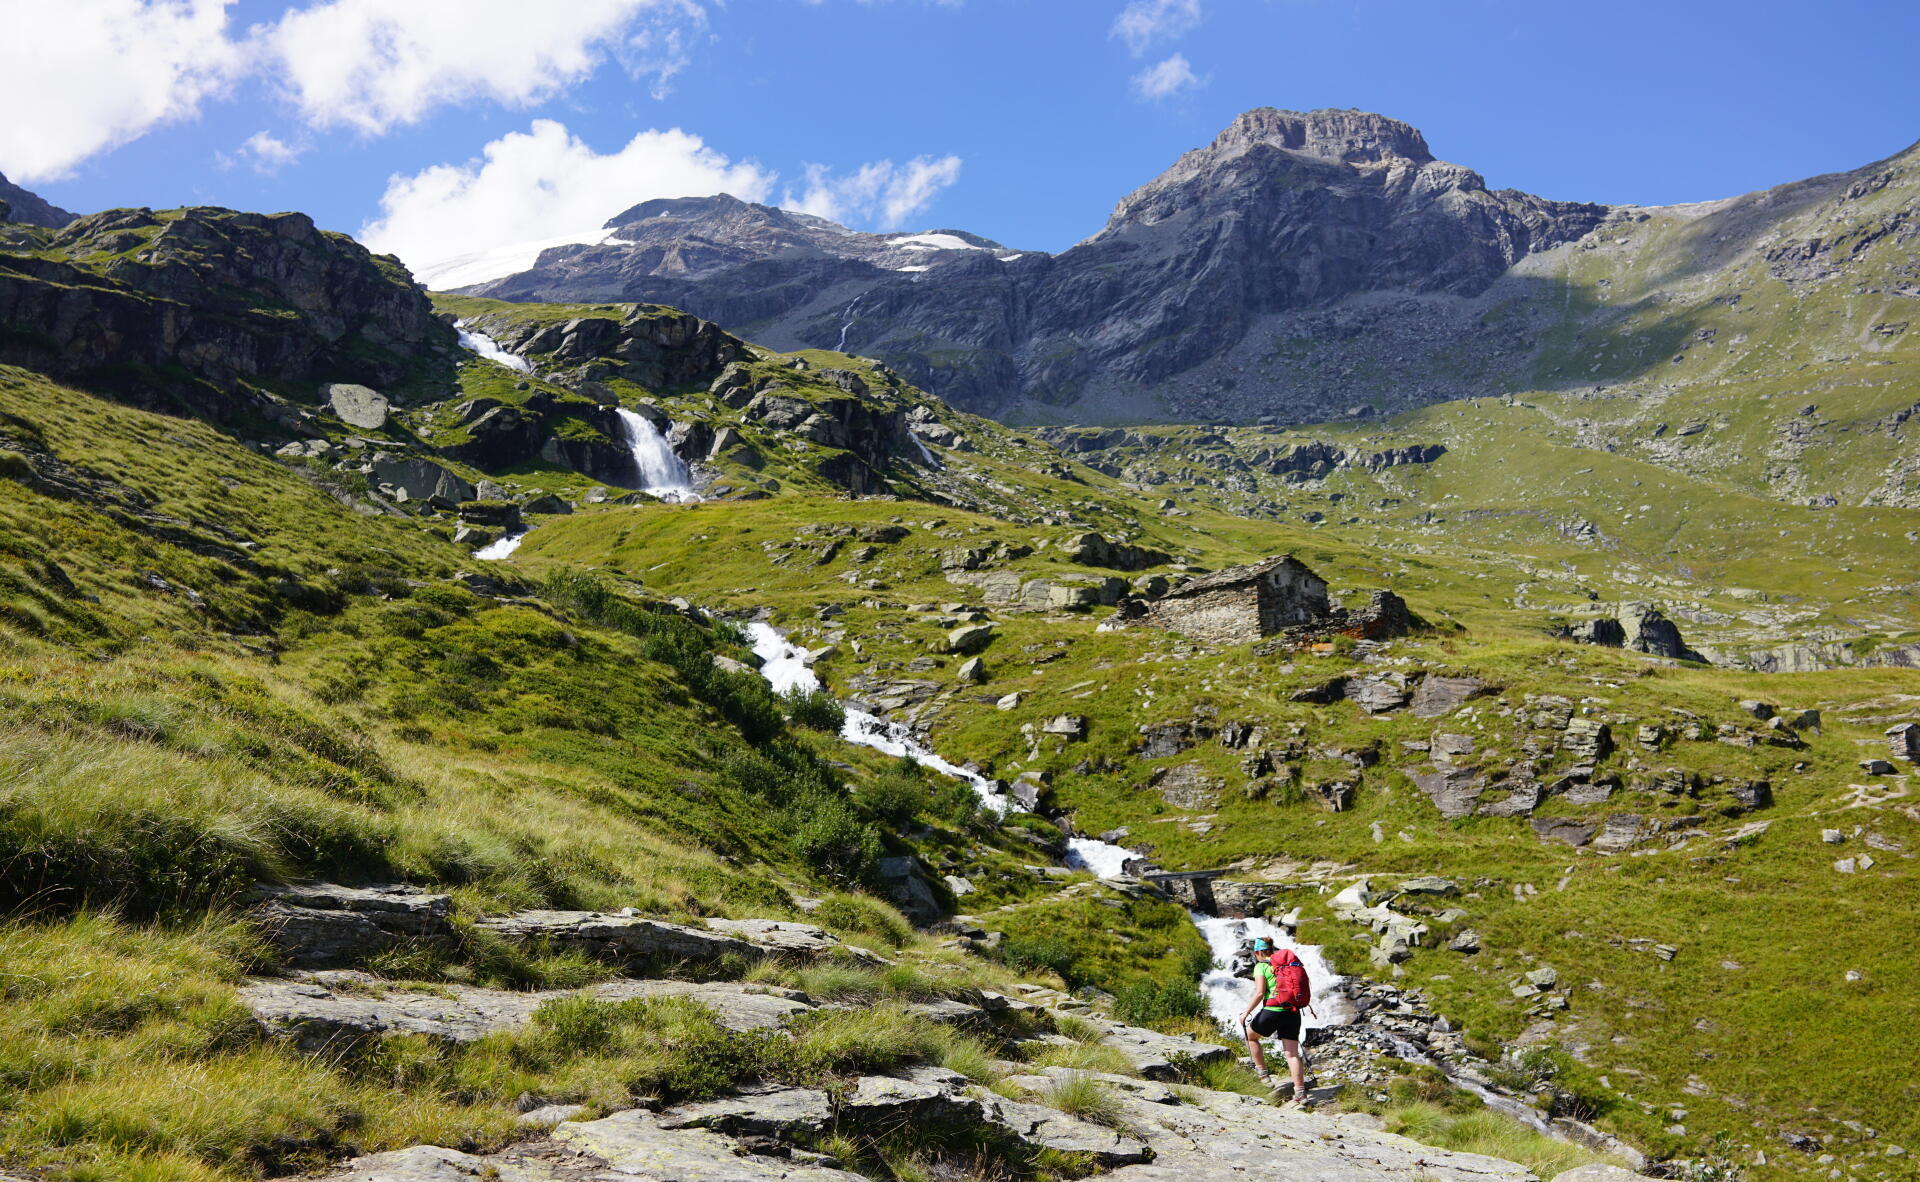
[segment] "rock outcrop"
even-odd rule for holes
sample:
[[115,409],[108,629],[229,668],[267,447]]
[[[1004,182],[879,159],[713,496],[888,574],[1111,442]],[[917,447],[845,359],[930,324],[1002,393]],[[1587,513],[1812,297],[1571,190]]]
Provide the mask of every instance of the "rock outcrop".
[[0,223],[8,221],[57,230],[80,216],[53,205],[36,194],[9,181],[4,174],[0,174]]
[[291,388],[318,405],[326,383],[352,383],[387,392],[440,362],[450,371],[455,341],[453,329],[436,318],[426,297],[391,258],[373,255],[347,236],[319,230],[304,213],[264,215],[197,206],[179,211],[115,210],[80,218],[56,231],[33,254],[0,252],[0,320],[10,329],[0,340],[0,359],[148,406],[178,408],[221,421],[267,406],[243,385]]

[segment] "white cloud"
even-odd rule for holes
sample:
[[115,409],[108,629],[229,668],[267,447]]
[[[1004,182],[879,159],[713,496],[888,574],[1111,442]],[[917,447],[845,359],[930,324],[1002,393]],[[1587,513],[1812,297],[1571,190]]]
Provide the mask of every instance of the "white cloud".
[[671,94],[673,79],[691,63],[691,43],[707,26],[707,12],[693,0],[660,0],[651,12],[643,15],[636,30],[629,36],[619,56],[629,73],[637,78],[653,77],[649,92],[655,100],[663,100]]
[[234,153],[215,152],[217,165],[223,169],[230,169],[243,163],[247,164],[256,172],[269,175],[294,162],[306,151],[305,147],[292,146],[263,130],[249,137]]
[[774,176],[751,162],[733,162],[695,136],[679,130],[641,132],[616,153],[599,154],[556,121],[536,119],[528,132],[512,132],[484,146],[484,160],[434,166],[412,175],[391,177],[381,201],[381,217],[363,227],[359,236],[373,250],[397,254],[427,281],[452,273],[443,264],[485,256],[519,244],[540,241],[588,241],[612,215],[647,199],[731,193],[747,200],[764,200],[771,192]]
[[[521,0],[325,0],[254,31],[264,53],[277,63],[289,97],[313,127],[349,126],[371,134],[421,119],[437,106],[482,100],[518,107],[538,102],[589,76],[607,51],[626,53],[635,71],[670,75],[685,65],[684,25],[704,22],[705,10],[691,0],[573,0],[531,8]],[[649,19],[645,28],[627,32],[642,15]]]
[[834,177],[824,165],[807,165],[805,190],[797,196],[789,190],[782,203],[789,207],[841,222],[877,221],[882,228],[896,228],[926,207],[943,190],[957,181],[962,162],[958,155],[940,157],[920,156],[901,166],[890,160],[867,163],[848,176]]
[[1196,76],[1189,62],[1183,54],[1176,53],[1168,58],[1135,74],[1131,80],[1131,86],[1138,97],[1148,100],[1163,99],[1184,91],[1198,88],[1205,85],[1208,80]]
[[0,30],[0,107],[9,113],[0,122],[0,169],[17,181],[46,181],[68,176],[82,160],[139,137],[157,124],[194,116],[202,100],[222,90],[240,70],[242,54],[226,36],[228,0],[6,0]]
[[1178,38],[1196,26],[1201,19],[1200,0],[1131,0],[1111,25],[1110,35],[1126,42],[1132,55],[1136,57],[1144,55],[1156,42]]

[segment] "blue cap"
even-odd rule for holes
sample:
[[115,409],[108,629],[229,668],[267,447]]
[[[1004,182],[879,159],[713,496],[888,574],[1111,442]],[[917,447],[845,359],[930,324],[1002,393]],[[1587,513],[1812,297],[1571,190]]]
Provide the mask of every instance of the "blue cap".
[[1272,946],[1271,941],[1265,937],[1254,937],[1252,944],[1255,951],[1271,948]]

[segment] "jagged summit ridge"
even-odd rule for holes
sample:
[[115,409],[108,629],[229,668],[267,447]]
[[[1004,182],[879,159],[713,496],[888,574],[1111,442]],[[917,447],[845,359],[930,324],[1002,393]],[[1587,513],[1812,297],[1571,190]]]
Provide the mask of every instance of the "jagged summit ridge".
[[1420,130],[1400,120],[1355,109],[1321,109],[1304,113],[1261,106],[1240,115],[1203,151],[1218,154],[1263,144],[1349,164],[1378,163],[1389,158],[1398,158],[1420,164],[1434,159]]

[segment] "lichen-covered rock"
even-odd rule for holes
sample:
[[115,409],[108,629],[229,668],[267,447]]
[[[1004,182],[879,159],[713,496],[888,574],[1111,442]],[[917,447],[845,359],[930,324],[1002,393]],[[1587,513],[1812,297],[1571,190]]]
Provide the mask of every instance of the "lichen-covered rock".
[[249,918],[288,965],[303,967],[352,964],[401,940],[432,941],[451,938],[451,897],[401,883],[352,887],[328,883],[257,886]]
[[512,941],[580,951],[599,959],[616,963],[707,962],[731,955],[752,959],[762,952],[748,941],[717,932],[649,918],[580,911],[533,910],[508,916],[483,918],[476,923],[478,927]]

